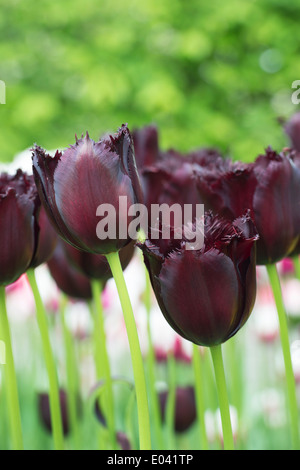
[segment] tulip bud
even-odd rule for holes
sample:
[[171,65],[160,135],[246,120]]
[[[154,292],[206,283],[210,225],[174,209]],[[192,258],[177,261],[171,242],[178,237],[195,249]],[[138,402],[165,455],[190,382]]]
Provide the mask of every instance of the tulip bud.
[[[38,394],[38,408],[39,414],[41,421],[45,428],[48,432],[52,432],[51,416],[50,409],[49,395],[45,392]],[[67,435],[69,432],[69,420],[68,415],[67,394],[62,388],[59,392],[59,396],[61,413],[63,429],[64,434]]]
[[[181,433],[187,431],[191,427],[195,420],[197,415],[195,398],[195,394],[194,387],[190,386],[184,387],[177,387],[175,397],[175,411],[174,428],[177,433]],[[168,391],[163,391],[159,393],[159,399],[163,421],[165,418],[166,407],[168,396]]]
[[64,248],[65,242],[59,238],[56,248],[51,258],[48,262],[48,267],[51,274],[59,289],[67,295],[75,299],[92,299],[92,294],[90,280],[84,275],[72,266],[67,257]]

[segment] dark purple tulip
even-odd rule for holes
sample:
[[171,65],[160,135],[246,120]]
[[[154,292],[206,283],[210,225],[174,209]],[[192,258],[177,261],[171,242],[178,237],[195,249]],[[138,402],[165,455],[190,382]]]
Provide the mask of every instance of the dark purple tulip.
[[[197,415],[194,387],[190,386],[184,387],[177,387],[175,397],[175,413],[174,428],[177,433],[182,433],[188,430],[192,426],[196,419]],[[168,396],[168,391],[163,391],[159,393],[159,399],[162,417],[163,421],[165,418],[166,408]]]
[[[143,202],[141,187],[135,161],[132,138],[127,126],[123,125],[116,135],[94,142],[87,134],[63,152],[57,151],[53,158],[37,145],[33,150],[33,170],[40,197],[49,217],[57,231],[64,240],[78,249],[92,253],[105,254],[117,251],[132,241],[128,238],[123,239],[118,237],[119,223],[120,218],[123,227],[128,227],[130,220],[126,210],[119,211],[119,196],[127,197],[127,206]],[[102,240],[98,238],[96,231],[97,226],[101,218],[96,215],[97,209],[102,204],[110,204],[116,209],[117,235],[115,239],[109,238]]]
[[176,332],[186,339],[196,344],[206,346],[213,346],[223,343],[231,337],[244,325],[252,310],[256,295],[256,246],[257,235],[252,221],[248,215],[239,218],[232,222],[211,214],[206,214],[204,225],[204,246],[199,250],[187,250],[185,240],[171,240],[168,246],[164,244],[160,246],[159,240],[149,241],[139,245],[144,254],[145,263],[148,269],[152,285],[161,310],[167,321]]
[[257,244],[257,264],[262,265],[274,263],[286,257],[293,251],[299,240],[300,234],[300,170],[293,161],[294,153],[289,151],[278,154],[269,147],[264,154],[257,157],[254,163],[247,164],[233,163],[215,171],[198,171],[198,188],[200,197],[206,208],[224,216],[232,218],[238,217],[249,209],[259,235],[259,240]]
[[[49,394],[45,392],[38,394],[38,408],[39,414],[41,421],[45,428],[48,432],[52,432],[51,415],[50,411]],[[61,389],[59,392],[60,405],[62,421],[63,429],[64,434],[67,435],[69,432],[69,423],[68,414],[67,395],[65,390]]]
[[186,154],[177,151],[173,149],[163,151],[159,148],[158,131],[155,126],[147,126],[143,128],[135,130],[133,134],[137,166],[140,173],[144,194],[145,203],[149,211],[152,204],[161,204],[166,203],[170,205],[174,203],[185,204],[195,204],[200,202],[196,184],[195,171],[198,167],[216,168],[224,161],[221,155],[216,149],[210,148],[197,149]]
[[51,258],[47,263],[49,270],[59,289],[71,298],[78,299],[91,299],[92,297],[91,284],[89,278],[72,266],[67,257],[65,251],[66,242],[59,238],[56,248]]
[[[71,244],[64,243],[64,249],[65,255],[70,265],[89,279],[98,279],[105,283],[112,277],[112,274],[107,260],[105,256],[98,254],[89,253],[75,249]],[[128,266],[133,256],[135,248],[135,244],[133,241],[120,250],[119,253],[121,263],[123,270]]]
[[255,163],[255,173],[257,180],[257,187],[254,194],[253,203],[253,216],[260,238],[257,248],[257,258],[260,264],[274,263],[288,256],[294,249],[298,243],[300,236],[300,169],[296,167],[289,153],[283,154],[278,154],[268,149],[265,155],[258,157]]
[[34,268],[48,260],[52,253],[55,246],[57,237],[42,209],[34,181],[32,176],[28,175],[20,170],[18,170],[15,175],[9,175],[5,173],[0,174],[0,215],[1,225],[0,244],[1,248],[0,261],[0,285],[6,285],[11,284],[30,268]]

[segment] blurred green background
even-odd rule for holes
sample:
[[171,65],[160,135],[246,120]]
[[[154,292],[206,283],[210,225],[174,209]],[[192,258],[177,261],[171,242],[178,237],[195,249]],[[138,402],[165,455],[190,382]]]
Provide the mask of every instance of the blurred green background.
[[0,161],[9,161],[19,152],[37,143],[47,149],[63,148],[74,142],[75,133],[80,135],[87,130],[95,140],[108,131],[114,132],[125,121],[132,128],[156,122],[160,130],[161,147],[165,148],[174,147],[183,151],[202,146],[216,146],[241,160],[250,161],[268,145],[278,148],[287,143],[276,118],[280,116],[287,117],[300,109],[291,103],[292,81],[300,79],[299,0],[237,0],[204,2],[199,0],[129,0],[125,1],[65,0],[60,2],[51,0],[11,0],[5,3],[1,1],[0,79],[6,83],[6,105],[0,105]]

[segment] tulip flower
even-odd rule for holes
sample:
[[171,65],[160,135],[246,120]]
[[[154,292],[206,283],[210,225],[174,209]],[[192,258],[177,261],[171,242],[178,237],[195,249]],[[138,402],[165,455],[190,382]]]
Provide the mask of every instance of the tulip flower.
[[150,210],[151,204],[161,204],[166,203],[171,205],[175,203],[186,204],[195,204],[200,202],[196,183],[195,172],[199,167],[212,168],[214,169],[224,162],[221,155],[216,149],[210,148],[198,149],[187,154],[180,153],[173,149],[163,151],[159,149],[158,132],[154,126],[149,126],[144,128],[136,130],[133,135],[137,165],[141,178],[146,206]]
[[[38,406],[39,416],[43,425],[48,432],[52,433],[52,427],[50,405],[49,394],[45,392],[40,392],[38,395]],[[59,397],[61,413],[62,418],[63,428],[64,435],[68,435],[70,430],[68,412],[68,405],[67,403],[68,399],[67,394],[64,389],[60,389],[59,393]]]
[[249,216],[239,218],[231,223],[211,214],[206,214],[204,229],[205,233],[204,247],[200,250],[185,250],[184,241],[177,246],[170,243],[169,248],[162,253],[156,240],[148,240],[143,244],[138,244],[144,254],[144,259],[149,272],[153,288],[162,311],[166,319],[177,333],[196,344],[206,346],[211,346],[223,343],[236,333],[248,318],[251,312],[256,295],[255,256],[255,245],[258,238],[253,224]]
[[[196,404],[194,387],[190,386],[183,387],[177,386],[175,394],[175,409],[174,428],[177,433],[182,433],[188,430],[192,426],[196,419]],[[165,421],[166,408],[168,397],[168,391],[161,391],[159,395],[162,417]]]
[[254,163],[246,164],[235,162],[231,163],[227,161],[214,172],[201,169],[197,172],[199,197],[204,204],[206,209],[230,218],[235,218],[240,216],[249,208],[260,239],[257,244],[257,265],[273,264],[288,256],[295,249],[300,237],[300,213],[298,209],[300,201],[300,171],[293,162],[293,154],[289,151],[278,153],[269,147],[264,154],[257,157]]
[[52,254],[56,244],[57,236],[49,222],[44,210],[41,206],[35,185],[32,176],[18,170],[15,175],[9,175],[3,172],[0,176],[0,212],[1,224],[5,229],[1,230],[0,241],[2,249],[0,256],[0,285],[7,285],[13,283],[24,273],[30,268],[34,268],[47,261]]
[[23,448],[20,413],[19,412],[18,395],[13,356],[10,337],[9,326],[6,314],[5,297],[5,286],[14,282],[23,274],[45,262],[51,255],[55,247],[57,235],[50,225],[40,202],[32,176],[18,170],[13,176],[3,172],[0,176],[0,216],[2,228],[0,236],[1,251],[0,260],[1,334],[6,345],[7,357],[7,378],[6,383],[13,443],[15,448]]
[[300,167],[295,162],[295,150],[285,149],[280,153],[276,152],[269,146],[264,155],[259,155],[254,163],[246,164],[227,162],[215,172],[199,170],[198,175],[198,188],[200,197],[205,206],[218,213],[231,217],[238,217],[245,208],[249,209],[259,236],[257,244],[257,265],[266,265],[273,291],[279,317],[281,340],[286,370],[288,393],[294,446],[298,447],[300,440],[297,418],[297,405],[295,385],[292,368],[286,316],[276,266],[277,262],[289,256],[295,256],[300,245]]
[[[256,291],[256,242],[258,238],[255,228],[249,214],[237,219],[232,222],[209,213],[205,215],[204,226],[204,244],[201,250],[186,250],[186,240],[171,240],[168,248],[156,240],[148,240],[139,246],[143,251],[145,263],[148,269],[153,289],[162,312],[169,324],[179,335],[195,344],[211,347],[216,369],[220,372],[220,356],[216,360],[216,355],[220,355],[220,345],[236,334],[245,323],[249,317],[255,301]],[[229,412],[227,405],[223,409],[227,409],[224,419],[229,427],[226,432],[229,448],[233,443],[230,428]],[[224,397],[224,382],[222,378],[223,384],[219,395]]]
[[[143,202],[143,195],[135,161],[133,141],[127,125],[122,125],[116,136],[110,136],[95,142],[87,134],[63,152],[57,151],[53,158],[37,145],[33,150],[33,172],[40,197],[47,213],[58,234],[68,243],[78,249],[90,253],[105,255],[116,283],[124,315],[130,347],[137,393],[140,439],[141,449],[151,448],[150,431],[150,422],[143,364],[135,321],[118,251],[132,242],[128,228],[132,218],[128,216],[129,207]],[[115,230],[103,236],[103,230],[98,231],[98,227],[111,222]],[[109,205],[108,219],[103,216]],[[125,201],[125,206],[120,207],[120,198]],[[95,299],[100,297],[95,291]]]
[[[18,279],[26,271],[36,298],[37,294],[37,287],[34,277],[34,269],[45,262],[51,257],[57,241],[57,235],[49,221],[45,211],[41,204],[33,177],[19,170],[12,176],[2,174],[0,180],[0,208],[1,220],[5,229],[1,231],[0,239],[1,247],[0,287],[4,314],[5,310],[4,290],[3,286],[11,283]],[[50,357],[52,356],[51,347],[48,336],[46,319],[40,309],[36,316],[42,333],[43,343],[47,342],[47,360],[52,362],[52,376],[54,376],[55,365]],[[10,390],[9,395],[9,400],[15,400],[15,404],[11,404],[12,427],[18,426],[19,421],[17,399],[17,393]],[[7,382],[9,387],[16,388],[15,380],[13,378],[14,370],[12,352],[7,355],[10,359],[7,369],[10,374],[10,378]],[[6,331],[5,341],[7,349],[11,350],[8,325],[4,315],[2,320],[7,323],[2,325],[2,331]],[[15,431],[15,435],[19,434],[19,438],[15,437],[17,447],[21,446],[21,435]],[[58,409],[57,422],[59,427],[60,416]],[[57,394],[53,388],[51,395]],[[40,298],[38,303],[42,305]]]
[[19,170],[14,177],[7,174],[2,174],[0,180],[0,203],[1,225],[2,227],[1,236],[0,284],[5,285],[9,284],[17,280],[27,269],[32,259],[35,248],[35,234],[34,230],[35,224],[34,216],[36,205],[36,194],[32,185],[27,176]]
[[51,258],[47,264],[50,272],[59,289],[68,296],[75,299],[91,299],[92,295],[90,279],[72,266],[67,257],[64,248],[65,242],[61,239],[59,239],[55,250]]
[[[127,245],[130,241],[129,236],[101,239],[97,236],[97,228],[99,221],[98,208],[102,205],[110,205],[115,211],[116,233],[119,233],[120,225],[124,231],[130,222],[127,218],[128,207],[134,204],[141,203],[143,199],[139,178],[136,167],[132,139],[127,126],[123,125],[116,136],[94,142],[87,133],[85,137],[76,140],[76,143],[62,152],[57,151],[54,157],[49,156],[41,147],[36,146],[33,150],[33,171],[39,194],[50,219],[60,236],[66,241],[78,249],[92,253],[103,254],[114,252]],[[126,198],[127,204],[125,210],[121,211],[119,205],[120,197]]]

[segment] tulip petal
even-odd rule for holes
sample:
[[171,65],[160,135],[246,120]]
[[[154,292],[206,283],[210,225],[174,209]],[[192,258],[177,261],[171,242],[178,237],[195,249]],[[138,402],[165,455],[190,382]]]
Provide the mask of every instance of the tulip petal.
[[28,268],[32,258],[35,248],[35,223],[34,219],[35,205],[34,201],[25,194],[17,195],[15,189],[10,188],[5,196],[0,196],[0,216],[2,229],[0,235],[0,244],[1,248],[0,257],[0,285],[7,285],[17,280]]
[[192,251],[171,254],[165,261],[160,272],[159,279],[161,294],[159,301],[161,308],[167,320],[181,335],[197,344],[209,346],[221,343],[230,336],[232,327],[238,310],[239,286],[234,265],[230,258],[214,249],[212,249],[198,256]]

